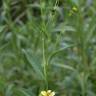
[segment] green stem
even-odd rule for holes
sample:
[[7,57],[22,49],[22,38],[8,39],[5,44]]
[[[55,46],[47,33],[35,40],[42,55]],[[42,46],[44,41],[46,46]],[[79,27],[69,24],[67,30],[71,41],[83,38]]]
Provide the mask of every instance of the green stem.
[[45,45],[44,38],[42,38],[43,48],[43,61],[44,73],[45,79],[46,91],[48,89],[48,85],[47,74],[47,64],[45,54]]

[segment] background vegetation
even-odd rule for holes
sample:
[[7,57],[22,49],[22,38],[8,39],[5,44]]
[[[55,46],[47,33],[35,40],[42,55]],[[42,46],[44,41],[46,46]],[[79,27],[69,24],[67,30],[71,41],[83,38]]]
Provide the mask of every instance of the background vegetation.
[[0,96],[38,96],[41,90],[45,90],[50,89],[56,91],[56,96],[96,96],[96,0],[2,0],[0,3]]

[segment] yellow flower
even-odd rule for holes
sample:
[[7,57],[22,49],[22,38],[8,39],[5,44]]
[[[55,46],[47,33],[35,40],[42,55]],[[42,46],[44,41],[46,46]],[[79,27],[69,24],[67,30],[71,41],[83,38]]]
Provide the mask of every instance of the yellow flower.
[[41,94],[39,95],[44,96],[55,96],[55,92],[53,92],[50,90],[46,91],[41,91]]
[[77,7],[74,6],[70,11],[69,14],[69,16],[71,16],[76,12],[78,11]]
[[79,10],[75,7],[75,6],[71,9],[76,12]]

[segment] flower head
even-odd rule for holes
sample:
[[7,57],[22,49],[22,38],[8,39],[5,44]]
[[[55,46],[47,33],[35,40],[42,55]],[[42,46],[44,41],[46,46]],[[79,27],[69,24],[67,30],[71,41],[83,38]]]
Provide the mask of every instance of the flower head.
[[72,9],[73,11],[77,12],[78,11],[77,7],[74,6]]
[[70,11],[69,14],[69,16],[71,16],[75,13],[78,12],[78,8],[74,6]]
[[53,92],[50,90],[46,91],[41,91],[40,96],[55,96],[55,92]]

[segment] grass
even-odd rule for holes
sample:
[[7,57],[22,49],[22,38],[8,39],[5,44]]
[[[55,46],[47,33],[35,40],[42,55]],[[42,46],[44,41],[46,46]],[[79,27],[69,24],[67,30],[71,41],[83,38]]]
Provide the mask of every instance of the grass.
[[2,0],[0,3],[0,41],[0,96],[38,96],[41,91],[50,89],[56,92],[56,96],[96,96],[96,75],[95,77],[96,69],[96,41],[96,31],[95,33],[96,27],[96,11],[95,13],[96,5],[96,1],[94,0],[56,0]]

